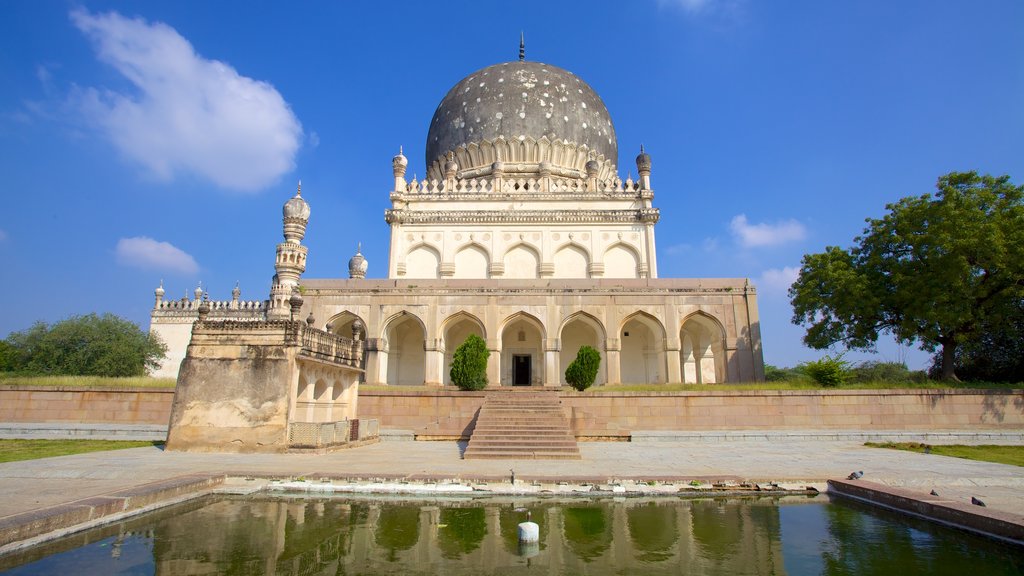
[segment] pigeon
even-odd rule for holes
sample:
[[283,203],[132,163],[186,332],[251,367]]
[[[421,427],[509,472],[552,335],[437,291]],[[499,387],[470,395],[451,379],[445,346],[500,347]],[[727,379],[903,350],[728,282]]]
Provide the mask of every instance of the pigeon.
[[847,478],[849,480],[855,480],[860,479],[863,475],[863,471],[855,471],[850,474]]
[[977,498],[972,496],[971,499],[971,503],[978,506],[985,507],[986,507],[986,504],[981,500]]
[[934,496],[938,496],[940,495],[936,492],[937,491],[933,489],[930,491],[930,495]]

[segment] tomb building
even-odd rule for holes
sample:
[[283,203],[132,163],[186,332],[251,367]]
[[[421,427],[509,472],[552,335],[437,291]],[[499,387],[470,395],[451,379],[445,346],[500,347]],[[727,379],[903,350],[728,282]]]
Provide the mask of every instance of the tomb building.
[[[409,160],[401,151],[392,158],[392,178],[384,218],[391,232],[386,278],[366,278],[369,264],[359,251],[349,260],[348,278],[303,278],[308,249],[300,243],[307,218],[316,227],[316,212],[297,194],[284,207],[285,241],[277,247],[276,270],[269,299],[262,302],[211,302],[208,318],[285,320],[290,317],[290,295],[301,291],[301,317],[314,321],[317,329],[350,338],[355,324],[365,336],[361,379],[369,384],[442,386],[448,384],[453,351],[472,333],[484,339],[489,350],[488,385],[553,387],[565,384],[565,370],[583,344],[596,348],[602,355],[597,385],[679,383],[713,384],[764,380],[756,290],[747,279],[670,279],[658,277],[655,230],[660,214],[654,203],[651,156],[641,147],[624,181],[618,165],[618,144],[612,118],[598,94],[583,80],[561,67],[522,59],[482,68],[461,80],[443,97],[430,122],[426,140],[423,179],[409,178]],[[168,342],[171,354],[157,375],[176,375],[201,299],[165,300],[159,289],[150,327]]]

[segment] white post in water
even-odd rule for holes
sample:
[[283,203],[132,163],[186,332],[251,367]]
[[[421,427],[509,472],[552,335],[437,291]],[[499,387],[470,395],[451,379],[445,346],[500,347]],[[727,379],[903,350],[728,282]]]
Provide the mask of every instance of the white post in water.
[[518,538],[521,543],[533,543],[539,541],[539,525],[531,521],[531,513],[527,511],[527,521],[518,524]]

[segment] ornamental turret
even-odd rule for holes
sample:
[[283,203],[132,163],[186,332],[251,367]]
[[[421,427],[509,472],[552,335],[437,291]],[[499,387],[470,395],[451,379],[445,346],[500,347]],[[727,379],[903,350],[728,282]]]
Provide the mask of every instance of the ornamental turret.
[[641,190],[651,190],[650,180],[651,170],[651,156],[645,152],[642,143],[641,145],[639,154],[636,158],[636,163],[639,175],[639,183]]
[[357,246],[357,252],[349,261],[348,265],[349,269],[349,279],[364,279],[368,268],[368,263],[361,253],[361,242]]
[[289,300],[297,290],[301,274],[305,271],[308,248],[300,244],[307,227],[310,210],[309,206],[301,196],[301,180],[298,185],[296,195],[283,205],[283,233],[285,241],[278,244],[275,265],[276,272],[271,289],[269,308],[267,314],[268,319],[288,319],[291,315],[291,305]]

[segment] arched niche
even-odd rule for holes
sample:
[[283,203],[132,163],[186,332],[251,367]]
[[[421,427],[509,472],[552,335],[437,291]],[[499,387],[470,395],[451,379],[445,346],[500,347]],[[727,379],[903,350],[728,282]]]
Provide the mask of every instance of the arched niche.
[[559,377],[562,385],[566,385],[565,372],[568,367],[576,357],[581,346],[588,345],[598,350],[601,356],[601,364],[594,385],[601,385],[607,383],[607,360],[605,350],[605,329],[598,319],[586,313],[581,312],[570,315],[562,324],[559,337],[560,346],[559,359]]
[[394,317],[388,322],[385,330],[387,362],[387,369],[386,380],[388,385],[423,385],[425,380],[425,348],[426,332],[420,319],[411,313],[403,312]]
[[406,256],[406,268],[405,277],[416,279],[431,279],[440,277],[440,255],[438,251],[429,245],[422,244],[413,248]]
[[443,381],[446,386],[451,384],[450,374],[452,361],[455,350],[472,334],[486,340],[486,333],[483,325],[477,317],[465,312],[460,312],[451,316],[443,322],[440,337],[444,351]]
[[664,327],[658,319],[644,312],[638,312],[626,318],[619,332],[620,342],[620,382],[626,384],[640,384],[663,383],[667,381]]
[[506,278],[517,278],[532,279],[539,278],[539,271],[540,257],[536,250],[528,245],[520,243],[506,251],[503,262],[504,264],[504,272],[503,276]]
[[526,386],[543,384],[544,372],[544,354],[543,345],[545,334],[542,322],[530,315],[522,312],[510,317],[504,322],[501,335],[501,353],[500,364],[501,384]]
[[617,243],[609,248],[604,255],[604,277],[611,278],[639,278],[639,256],[635,250],[631,247],[621,243]]
[[489,269],[490,259],[486,250],[482,247],[476,244],[471,244],[457,251],[454,258],[454,271],[453,278],[476,279],[485,279],[489,277]]
[[681,326],[680,335],[681,348],[680,353],[681,372],[683,383],[709,384],[727,382],[725,351],[725,341],[724,330],[717,320],[703,313],[695,313],[685,319]]
[[582,247],[575,244],[567,244],[557,251],[554,256],[553,261],[554,271],[553,278],[589,278],[588,268],[590,261],[588,253]]

